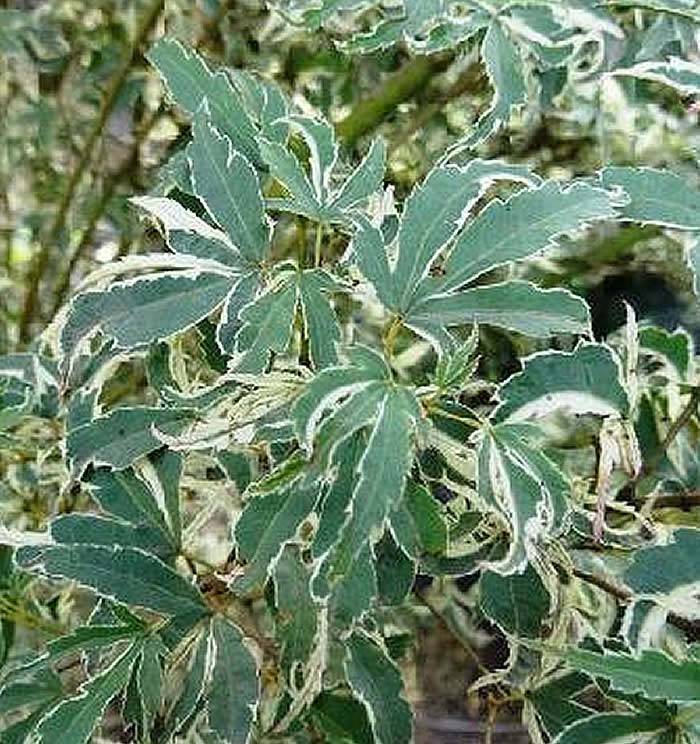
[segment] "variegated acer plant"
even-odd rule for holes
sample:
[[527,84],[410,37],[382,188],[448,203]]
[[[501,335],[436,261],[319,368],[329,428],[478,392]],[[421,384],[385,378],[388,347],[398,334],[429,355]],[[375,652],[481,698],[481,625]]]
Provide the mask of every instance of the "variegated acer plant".
[[[385,180],[386,147],[378,137],[354,166],[340,150],[332,125],[318,114],[297,107],[274,85],[250,74],[214,68],[176,40],[161,39],[148,54],[176,107],[191,120],[191,140],[170,166],[168,191],[135,197],[132,206],[163,233],[166,250],[108,263],[90,275],[32,351],[0,358],[2,444],[11,449],[16,429],[48,421],[61,444],[45,461],[65,476],[43,532],[7,518],[0,530],[0,652],[7,657],[15,634],[11,603],[21,596],[36,627],[56,635],[40,653],[10,656],[0,686],[1,741],[79,744],[112,727],[140,742],[343,742],[399,744],[413,740],[414,722],[400,667],[420,613],[437,614],[465,644],[478,644],[477,624],[483,621],[509,641],[504,668],[481,668],[473,688],[488,694],[491,715],[501,705],[519,712],[535,743],[700,742],[700,535],[696,514],[684,524],[660,516],[657,504],[698,492],[698,381],[691,335],[638,324],[630,307],[624,331],[605,343],[593,340],[587,303],[571,291],[527,281],[519,268],[569,239],[625,223],[652,225],[685,243],[690,271],[699,260],[700,190],[672,171],[614,165],[573,181],[544,179],[524,165],[469,156],[474,144],[494,134],[528,95],[519,49],[544,68],[575,67],[606,18],[596,3],[406,1],[402,15],[385,2],[279,3],[289,21],[319,28],[344,12],[375,8],[381,21],[343,44],[353,54],[404,41],[421,52],[442,52],[475,38],[497,95],[469,138],[458,141],[397,206]],[[494,328],[536,341],[517,372],[497,383],[482,375],[484,329]],[[682,58],[630,63],[615,74],[664,82],[684,93],[699,91],[700,66]],[[656,34],[691,33],[699,17],[695,2],[613,3],[668,11]],[[143,372],[137,389],[118,390],[124,368]],[[67,603],[83,615],[82,625],[61,625]],[[459,592],[451,578],[473,576],[470,593]]]

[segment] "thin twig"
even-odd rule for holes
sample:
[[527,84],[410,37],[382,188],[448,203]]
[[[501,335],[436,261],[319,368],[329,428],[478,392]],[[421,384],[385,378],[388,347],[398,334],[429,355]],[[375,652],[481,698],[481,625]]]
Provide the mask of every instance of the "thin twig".
[[[626,588],[618,586],[601,577],[586,572],[579,569],[573,568],[573,576],[604,591],[617,599],[624,604],[628,604],[634,600],[634,593]],[[700,622],[690,620],[670,610],[667,615],[668,622],[687,634],[690,639],[695,640],[700,640]]]
[[690,399],[681,413],[672,423],[657,452],[652,455],[638,477],[634,481],[635,486],[642,478],[654,473],[654,471],[662,461],[664,456],[677,436],[690,420],[700,404],[700,387],[695,387],[692,392]]
[[700,387],[694,388],[689,401],[677,419],[672,424],[668,432],[661,445],[660,450],[662,454],[666,452],[676,437],[691,418],[700,403]]
[[450,623],[433,601],[425,593],[418,591],[414,591],[414,595],[440,622],[460,644],[479,670],[481,674],[488,674],[489,670],[484,665],[476,652],[460,635],[455,632]]
[[48,319],[52,319],[61,307],[70,287],[70,281],[75,268],[91,245],[93,236],[99,222],[113,197],[118,186],[124,178],[138,163],[140,149],[148,135],[159,120],[162,113],[161,109],[156,109],[137,131],[129,154],[119,168],[105,179],[102,196],[93,209],[81,238],[70,257],[57,283],[57,287],[54,293],[54,301]]
[[165,0],[152,0],[141,19],[132,43],[107,88],[97,117],[82,148],[81,156],[70,175],[53,220],[43,237],[42,245],[31,264],[27,281],[27,286],[19,326],[19,343],[28,343],[32,324],[39,312],[38,302],[40,285],[48,267],[52,244],[64,233],[71,206],[83,177],[88,169],[96,147],[119,96],[121,90],[138,55],[140,47],[149,35],[164,7]]

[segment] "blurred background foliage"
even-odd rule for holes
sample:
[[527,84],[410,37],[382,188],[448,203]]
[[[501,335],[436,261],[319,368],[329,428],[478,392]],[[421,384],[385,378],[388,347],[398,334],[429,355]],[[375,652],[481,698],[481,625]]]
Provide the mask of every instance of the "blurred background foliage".
[[[452,142],[468,133],[492,98],[489,80],[479,60],[478,41],[468,40],[456,53],[439,51],[427,57],[404,43],[365,54],[345,55],[336,46],[355,21],[335,16],[311,29],[303,23],[304,2],[283,2],[275,11],[260,0],[55,0],[45,2],[3,0],[0,9],[0,354],[25,349],[54,318],[86,273],[119,256],[157,249],[161,239],[127,203],[135,193],[168,193],[178,181],[177,154],[188,140],[188,124],[165,99],[162,84],[144,56],[153,41],[166,35],[178,37],[215,63],[257,72],[274,81],[302,108],[321,110],[335,125],[349,155],[359,157],[376,134],[384,136],[389,151],[387,179],[400,200]],[[696,101],[657,83],[605,76],[614,67],[669,55],[697,56],[697,26],[683,17],[622,6],[611,16],[625,31],[624,39],[605,35],[596,71],[579,70],[576,88],[564,85],[565,73],[554,65],[529,83],[536,93],[501,132],[476,148],[477,155],[527,164],[545,177],[587,176],[608,163],[665,166],[681,174],[691,185],[700,183],[697,155],[700,131]],[[700,339],[700,322],[685,261],[685,238],[651,227],[609,225],[593,231],[587,241],[570,241],[527,267],[545,286],[565,285],[590,300],[596,334],[605,338],[625,322],[623,299],[631,303],[639,316],[673,331],[681,323]],[[57,445],[59,423],[32,418],[19,436],[0,440],[0,518],[32,529],[43,524],[48,510],[71,494],[58,495],[63,472]],[[454,674],[464,678],[472,662],[463,647],[423,616],[418,659],[440,657],[446,663],[414,666],[416,694],[437,714],[464,710],[463,688],[454,685]],[[9,569],[0,571],[0,615],[5,633],[14,635],[16,627],[52,633],[51,604],[61,596],[34,596]],[[495,665],[503,648],[472,627],[463,627],[455,608],[471,604],[468,582],[445,587],[441,607],[430,608],[464,643],[485,646]],[[499,380],[513,371],[516,357],[534,350],[533,341],[482,331],[484,375]],[[126,399],[143,381],[143,370],[132,364],[104,394]],[[369,10],[370,26],[382,11]],[[12,638],[0,643],[0,657]]]

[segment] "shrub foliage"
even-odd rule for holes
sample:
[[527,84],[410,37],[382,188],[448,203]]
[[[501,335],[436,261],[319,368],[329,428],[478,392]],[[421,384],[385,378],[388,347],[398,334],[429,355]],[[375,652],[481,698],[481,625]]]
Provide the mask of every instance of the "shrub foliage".
[[[33,522],[9,508],[0,535],[0,657],[5,660],[0,697],[3,742],[86,743],[99,725],[141,741],[405,743],[413,739],[414,720],[401,670],[417,620],[428,607],[468,646],[479,623],[507,640],[509,655],[502,669],[482,668],[474,687],[488,694],[490,718],[504,705],[518,710],[535,742],[696,742],[700,736],[699,568],[697,410],[700,398],[691,333],[640,322],[629,304],[622,330],[603,341],[592,334],[589,306],[571,283],[552,281],[551,262],[603,234],[626,234],[635,224],[682,245],[689,278],[698,260],[700,193],[689,172],[624,164],[544,176],[512,157],[484,158],[482,148],[518,121],[564,107],[581,112],[595,87],[612,86],[634,106],[640,89],[674,107],[700,92],[696,42],[700,13],[690,0],[611,2],[405,0],[397,4],[365,0],[286,1],[273,9],[289,28],[331,35],[344,55],[372,54],[401,45],[421,64],[478,64],[487,76],[492,99],[463,135],[451,139],[424,175],[396,198],[386,176],[394,155],[382,137],[367,138],[366,112],[337,126],[267,78],[217,65],[175,38],[160,38],[147,54],[173,106],[190,124],[185,144],[173,156],[157,189],[130,199],[135,212],[161,232],[165,250],[123,257],[90,273],[33,347],[0,357],[0,430],[12,492],[22,501],[21,454],[40,452],[34,492],[60,482],[60,492],[38,500]],[[512,375],[493,375],[494,339],[509,339],[523,353]],[[40,652],[18,652],[14,630],[24,624],[53,636]],[[466,593],[452,579],[466,575],[475,581]]]

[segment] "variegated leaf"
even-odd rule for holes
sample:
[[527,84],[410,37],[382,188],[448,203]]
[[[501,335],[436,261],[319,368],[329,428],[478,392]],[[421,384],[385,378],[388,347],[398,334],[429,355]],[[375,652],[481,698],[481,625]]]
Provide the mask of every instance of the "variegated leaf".
[[533,355],[525,360],[522,372],[517,373],[503,383],[499,389],[499,404],[492,414],[495,420],[512,422],[541,417],[559,409],[574,414],[593,414],[601,416],[623,416],[627,413],[629,404],[626,392],[622,384],[619,362],[608,347],[600,344],[582,343],[572,352],[545,352]]

